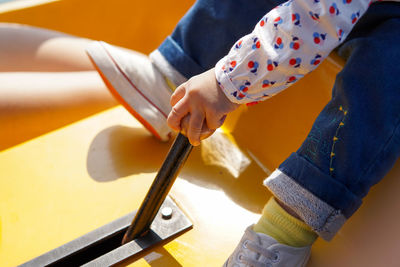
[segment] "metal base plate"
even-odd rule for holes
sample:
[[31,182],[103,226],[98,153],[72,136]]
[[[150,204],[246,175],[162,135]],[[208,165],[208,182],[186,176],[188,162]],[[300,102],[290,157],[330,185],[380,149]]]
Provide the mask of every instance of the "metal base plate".
[[[182,232],[192,227],[192,224],[182,211],[176,205],[171,198],[167,197],[156,216],[150,228],[150,231],[144,236],[136,239],[124,245],[121,245],[122,237],[129,226],[137,211],[128,214],[114,221],[76,239],[27,262],[20,266],[77,266],[81,265],[88,266],[108,266],[116,264],[129,258],[155,245],[165,241]],[[172,208],[172,217],[163,217],[161,212],[164,208]]]

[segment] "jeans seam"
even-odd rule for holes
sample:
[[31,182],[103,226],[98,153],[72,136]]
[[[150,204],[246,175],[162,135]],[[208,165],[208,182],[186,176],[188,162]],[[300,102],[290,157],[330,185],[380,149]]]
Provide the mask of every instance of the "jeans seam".
[[338,134],[339,136],[339,130],[345,125],[344,122],[346,118],[348,111],[343,109],[343,108],[340,104],[339,111],[343,112],[344,117],[343,117],[336,130],[335,134],[333,138],[333,142],[331,151],[330,156],[330,162],[329,171],[331,176],[333,177],[333,170],[334,172],[333,163],[334,159],[336,155],[334,152],[335,152],[335,148],[336,142],[340,141],[339,140]]

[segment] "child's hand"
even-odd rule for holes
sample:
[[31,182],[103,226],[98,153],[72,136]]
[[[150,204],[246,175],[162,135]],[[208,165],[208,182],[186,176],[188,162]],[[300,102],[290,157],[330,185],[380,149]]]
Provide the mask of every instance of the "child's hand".
[[[186,134],[191,144],[195,146],[200,145],[200,138],[214,131],[222,125],[228,113],[239,107],[239,104],[233,103],[228,99],[219,87],[214,74],[214,68],[210,70],[193,77],[177,88],[171,97],[171,103],[172,109],[167,120],[169,126],[176,131],[180,131]],[[189,118],[189,124],[182,123],[182,119],[187,115]]]

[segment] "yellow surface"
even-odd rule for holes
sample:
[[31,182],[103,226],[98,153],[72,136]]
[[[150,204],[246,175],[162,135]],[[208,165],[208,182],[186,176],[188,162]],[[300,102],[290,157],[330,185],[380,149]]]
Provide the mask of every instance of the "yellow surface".
[[[35,1],[29,0],[19,0],[13,3],[0,4],[0,22],[7,22],[21,23],[42,27],[93,39],[97,39],[110,41],[114,44],[138,50],[147,53],[155,49],[173,29],[179,19],[189,8],[194,1],[190,0],[178,1],[174,0],[156,1],[126,0],[113,0],[115,1],[99,0],[94,1],[90,0],[83,1],[81,0],[49,0],[37,1],[39,5],[32,5]],[[26,5],[28,8],[21,8]]]
[[[0,211],[2,224],[0,260],[5,266],[12,266],[30,259],[121,216],[138,207],[155,175],[170,145],[160,143],[152,137],[122,108],[116,108],[4,152],[0,154],[1,172],[0,188],[4,189],[0,197]],[[244,178],[259,177],[263,175],[257,166],[250,166],[245,175],[239,179],[232,178],[222,169],[203,166],[199,150],[192,152],[191,157],[174,188],[173,195],[193,219],[194,229],[164,248],[178,261],[185,266],[200,266],[195,264],[191,265],[192,260],[204,262],[204,258],[216,263],[220,258],[221,251],[226,253],[241,232],[240,223],[227,227],[225,219],[232,218],[234,222],[244,221],[247,226],[255,216],[247,210],[239,207],[221,192],[207,187],[219,188],[219,184],[231,184],[226,190],[227,194],[237,201],[249,194],[252,187],[245,184]],[[265,200],[263,193],[244,204],[253,210]],[[213,241],[209,245],[204,236],[212,237],[217,235],[221,237],[220,242]],[[229,231],[220,236],[221,229],[232,229],[232,235]],[[205,256],[206,251],[213,246],[216,247]],[[217,202],[220,208],[215,209]],[[259,188],[262,192],[267,190]]]
[[[0,153],[0,266],[15,266],[84,234],[137,208],[154,177],[170,145],[159,142],[152,137],[120,106],[95,115],[11,148]],[[266,175],[254,160],[246,171],[237,178],[232,177],[225,169],[204,164],[200,147],[193,152],[173,188],[171,194],[192,220],[194,228],[167,244],[150,251],[141,259],[132,259],[129,263],[134,266],[220,266],[232,251],[246,227],[255,221],[270,193],[260,184]],[[0,14],[0,21],[22,22],[107,41],[148,52],[155,48],[189,6],[191,1],[112,1],[86,1],[64,0],[26,9]],[[228,119],[227,126],[243,151],[252,153],[267,169],[272,170],[301,144],[317,114],[328,100],[335,73],[340,69],[336,63],[327,61],[315,72],[273,99],[238,113]],[[330,244],[319,240],[313,248],[312,259],[308,266],[316,267],[351,266],[399,266],[400,232],[398,228],[400,203],[397,192],[400,187],[400,169],[398,163],[385,180],[372,190],[364,205]],[[144,20],[152,13],[157,20],[145,26]],[[148,45],[143,39],[150,40]]]
[[[138,207],[170,144],[163,144],[152,138],[123,108],[118,107],[23,144],[0,154],[1,177],[0,184],[2,191],[0,195],[1,233],[0,258],[1,266],[13,266],[24,262],[121,216]],[[172,195],[188,214],[194,225],[193,229],[166,245],[155,249],[136,261],[131,260],[132,266],[219,266],[233,249],[244,228],[256,220],[255,212],[259,212],[269,195],[260,184],[264,174],[254,163],[237,179],[233,178],[224,169],[203,165],[200,149],[195,149],[172,190]],[[396,213],[390,214],[390,210],[398,210],[400,201],[396,201],[396,190],[400,184],[395,178],[400,172],[397,166],[385,181],[377,187],[366,204],[344,228],[330,245],[320,240],[314,248],[312,261],[309,266],[377,266],[380,261],[385,260],[385,266],[396,266],[398,242],[393,236],[398,235],[397,222],[400,218]],[[265,145],[258,134],[249,138],[257,137],[260,145]],[[376,253],[374,249],[383,244],[385,248]],[[365,251],[372,252],[364,255]]]

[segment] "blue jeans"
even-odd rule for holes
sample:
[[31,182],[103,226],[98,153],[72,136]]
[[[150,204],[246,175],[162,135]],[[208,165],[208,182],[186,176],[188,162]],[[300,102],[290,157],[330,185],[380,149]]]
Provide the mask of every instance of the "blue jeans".
[[278,0],[251,0],[251,5],[249,0],[198,0],[179,22],[172,34],[160,45],[158,49],[167,61],[180,73],[187,79],[210,69],[214,67],[218,60],[225,56],[236,41],[243,36],[251,32],[259,20],[271,9],[286,1]]
[[[329,240],[343,224],[359,207],[371,187],[383,178],[393,165],[400,155],[400,83],[397,79],[400,72],[400,3],[390,2],[373,3],[366,14],[362,17],[346,40],[338,49],[338,53],[347,60],[343,70],[337,75],[331,100],[320,113],[303,145],[280,165],[278,169],[264,182],[271,192],[298,213],[306,223],[324,238]],[[210,69],[226,54],[237,39],[251,31],[259,19],[271,9],[283,1],[278,1],[244,0],[227,1],[199,0],[180,21],[172,34],[161,45],[158,50],[167,62],[186,79]]]

